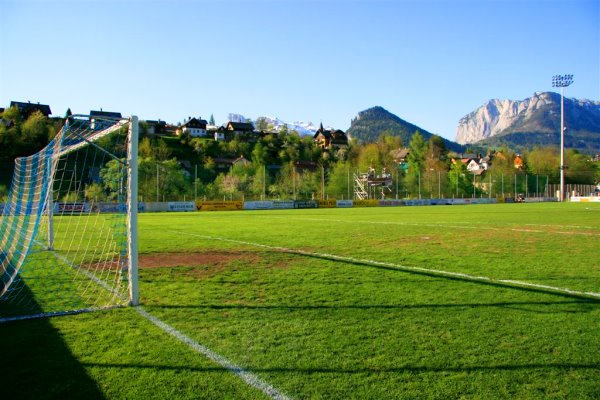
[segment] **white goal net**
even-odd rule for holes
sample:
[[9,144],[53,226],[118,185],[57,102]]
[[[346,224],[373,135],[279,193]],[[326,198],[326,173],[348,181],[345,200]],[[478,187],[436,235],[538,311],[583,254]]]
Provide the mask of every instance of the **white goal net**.
[[47,147],[32,156],[19,158],[15,162],[14,175],[7,201],[0,217],[0,321],[28,318],[101,309],[137,303],[137,117],[119,119],[82,116],[71,116]]

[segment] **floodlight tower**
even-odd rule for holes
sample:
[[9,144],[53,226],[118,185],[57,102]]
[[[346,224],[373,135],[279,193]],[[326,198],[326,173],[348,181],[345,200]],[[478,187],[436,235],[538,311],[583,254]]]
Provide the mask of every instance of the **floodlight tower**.
[[559,201],[564,201],[564,172],[565,168],[564,161],[564,133],[565,129],[564,124],[564,88],[568,86],[573,83],[573,75],[572,74],[568,75],[557,75],[553,76],[552,81],[552,87],[560,87],[561,91],[561,116],[560,139],[560,190]]

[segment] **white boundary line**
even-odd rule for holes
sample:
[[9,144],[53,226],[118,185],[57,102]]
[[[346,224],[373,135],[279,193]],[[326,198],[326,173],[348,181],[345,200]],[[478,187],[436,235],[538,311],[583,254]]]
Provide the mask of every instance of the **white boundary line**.
[[[91,280],[101,286],[108,291],[112,293],[117,297],[126,302],[129,299],[124,296],[114,287],[100,278],[97,277],[90,272],[73,263],[73,262],[65,257],[54,250],[45,250],[52,254],[58,259],[62,261],[69,266],[74,269],[82,273]],[[45,246],[40,241],[34,240],[35,243],[41,246]]]
[[289,398],[274,387],[252,373],[247,371],[233,363],[224,357],[218,354],[167,324],[158,318],[150,314],[139,306],[133,308],[142,316],[167,333],[173,336],[193,349],[197,352],[205,356],[212,361],[218,364],[225,369],[241,378],[245,383],[261,391],[272,399],[279,400],[288,400]]
[[475,281],[493,283],[498,283],[510,286],[533,288],[546,290],[578,296],[592,297],[600,299],[600,293],[596,292],[583,292],[570,289],[539,284],[515,280],[501,279],[496,279],[483,276],[477,276],[463,273],[418,267],[408,266],[372,260],[347,257],[331,254],[310,252],[302,250],[297,250],[283,247],[266,245],[262,244],[238,240],[214,237],[181,231],[169,230],[171,232],[183,235],[193,236],[205,239],[246,245],[273,250],[285,253],[297,254],[330,259],[340,261],[358,263],[377,266],[382,266],[395,269],[402,270],[419,272]]
[[124,301],[129,300],[114,287],[100,278],[96,277],[95,275],[88,271],[73,263],[62,255],[54,252],[55,251],[50,250],[56,257],[70,266],[74,269],[81,272],[88,278],[93,281],[100,286],[101,286],[108,291],[112,293],[117,297]]
[[[413,226],[422,227],[439,227],[472,230],[480,230],[497,231],[501,232],[506,230],[515,232],[528,233],[564,234],[571,235],[594,236],[600,236],[600,233],[592,232],[554,231],[547,231],[535,229],[531,229],[517,228],[508,226],[504,228],[498,228],[476,225],[455,225],[460,222],[446,223],[415,223],[391,221],[375,221],[353,220],[347,220],[323,218],[311,218],[289,217],[270,216],[267,218],[278,219],[284,219],[289,220],[291,219],[304,221],[327,222],[354,223],[381,225]],[[570,226],[574,228],[587,229],[596,229],[598,228],[583,226]],[[543,226],[550,227],[550,225],[524,224],[527,226]],[[554,227],[561,228],[570,227],[568,226],[554,225]]]

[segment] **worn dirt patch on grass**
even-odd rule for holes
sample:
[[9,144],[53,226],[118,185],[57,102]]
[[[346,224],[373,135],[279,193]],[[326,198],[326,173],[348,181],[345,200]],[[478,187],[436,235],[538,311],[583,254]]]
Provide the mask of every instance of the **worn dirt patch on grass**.
[[241,262],[250,264],[255,263],[261,260],[260,256],[254,253],[246,252],[236,252],[209,251],[205,252],[166,253],[139,254],[139,264],[140,268],[156,268],[165,267],[188,266],[197,266],[206,265],[216,267],[222,267],[234,262]]

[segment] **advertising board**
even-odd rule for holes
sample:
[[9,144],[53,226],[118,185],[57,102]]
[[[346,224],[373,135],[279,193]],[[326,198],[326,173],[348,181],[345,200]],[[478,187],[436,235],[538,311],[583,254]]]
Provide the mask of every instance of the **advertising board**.
[[253,201],[245,201],[244,204],[244,210],[269,210],[273,208],[273,202],[269,200],[257,200]]
[[294,201],[294,208],[297,209],[317,208],[318,208],[318,202],[315,200],[298,200]]
[[273,209],[293,209],[294,207],[294,201],[292,200],[276,200],[274,201],[273,202]]
[[243,208],[246,210],[262,210],[273,209],[273,201],[245,201],[244,204]]
[[54,214],[78,214],[90,212],[90,208],[88,202],[59,202],[54,204]]
[[318,208],[335,208],[337,205],[337,201],[335,200],[331,200],[327,199],[329,200],[318,200]]
[[243,201],[197,201],[196,204],[196,208],[201,211],[224,211],[243,210],[244,206]]
[[570,199],[571,202],[600,202],[600,197],[596,196],[572,196]]
[[377,207],[378,205],[378,200],[370,199],[368,200],[354,200],[353,202],[353,206],[356,207]]
[[399,206],[403,205],[402,200],[396,199],[384,199],[378,201],[378,206],[383,207],[395,206]]
[[196,206],[194,202],[169,202],[167,203],[168,211],[179,212],[196,211]]
[[[98,212],[103,213],[122,213],[126,212],[127,206],[126,204],[122,203],[121,203],[100,202],[96,204]],[[139,212],[139,208],[138,206],[138,210]]]
[[145,205],[145,211],[150,212],[164,212],[169,211],[168,204],[169,203],[161,202],[146,202]]

